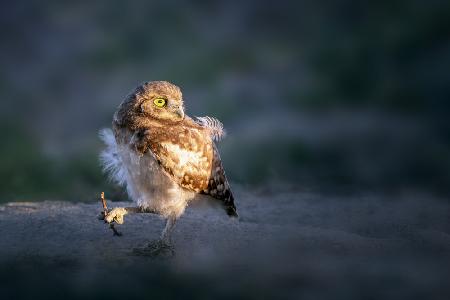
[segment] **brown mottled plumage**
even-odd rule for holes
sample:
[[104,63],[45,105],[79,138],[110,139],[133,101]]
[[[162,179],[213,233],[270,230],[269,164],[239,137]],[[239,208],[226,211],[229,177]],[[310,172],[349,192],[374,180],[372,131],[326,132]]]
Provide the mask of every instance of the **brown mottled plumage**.
[[[114,116],[113,125],[113,137],[110,131],[105,131],[101,134],[108,147],[102,154],[102,159],[107,170],[111,171],[112,177],[119,183],[126,184],[129,194],[142,210],[147,209],[165,216],[174,223],[189,202],[201,194],[210,196],[221,202],[229,216],[237,216],[234,199],[214,141],[219,139],[223,133],[222,125],[216,119],[205,117],[195,121],[184,114],[182,94],[178,87],[166,81],[155,81],[142,84],[122,102]],[[107,216],[106,221],[117,220],[129,211],[122,211],[115,209]],[[158,106],[155,101],[164,102],[164,106]],[[165,233],[169,232],[171,227],[168,222]]]

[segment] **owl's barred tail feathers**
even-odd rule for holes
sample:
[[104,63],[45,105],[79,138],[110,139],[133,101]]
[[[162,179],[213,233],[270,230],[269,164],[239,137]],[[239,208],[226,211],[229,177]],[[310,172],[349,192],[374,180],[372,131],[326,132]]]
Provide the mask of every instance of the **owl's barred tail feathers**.
[[100,161],[104,172],[108,174],[110,179],[120,185],[125,185],[126,179],[125,169],[119,155],[118,149],[114,134],[111,129],[107,128],[99,131],[99,137],[105,144],[107,148],[100,153]]
[[202,126],[208,129],[213,140],[218,141],[222,140],[226,135],[226,132],[224,128],[223,129],[223,125],[218,119],[211,117],[206,116],[204,117],[196,117],[198,123]]

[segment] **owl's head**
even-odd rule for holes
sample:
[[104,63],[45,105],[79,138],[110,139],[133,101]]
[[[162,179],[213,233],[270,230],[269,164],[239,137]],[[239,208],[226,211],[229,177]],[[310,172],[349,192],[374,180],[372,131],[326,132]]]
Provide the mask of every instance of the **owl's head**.
[[123,126],[127,126],[133,128],[139,127],[143,124],[147,123],[149,120],[167,122],[173,123],[182,121],[185,117],[181,90],[175,85],[165,81],[151,81],[143,84],[136,88],[134,92],[130,94],[120,106],[115,117],[115,122]]
[[184,111],[182,95],[180,88],[175,85],[165,81],[153,81],[145,83],[136,89],[135,93],[135,97],[137,113],[149,117],[159,120],[165,120],[177,122],[184,119]]

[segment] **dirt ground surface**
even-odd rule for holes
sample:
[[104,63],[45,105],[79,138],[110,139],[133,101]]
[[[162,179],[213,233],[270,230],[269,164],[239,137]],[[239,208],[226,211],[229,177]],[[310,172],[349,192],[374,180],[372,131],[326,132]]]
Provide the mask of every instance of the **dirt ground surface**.
[[[173,233],[174,255],[138,255],[132,250],[157,239],[164,226],[164,220],[153,214],[125,215],[125,224],[116,227],[124,234],[120,237],[113,236],[111,231],[97,216],[101,209],[100,203],[38,202],[15,202],[0,206],[0,293],[3,299],[140,298],[191,299],[450,299],[450,202],[427,194],[407,193],[400,196],[370,195],[340,196],[293,191],[270,191],[248,192],[241,190],[236,195],[240,220],[236,221],[227,217],[223,211],[208,207],[189,207],[177,224]],[[130,206],[128,202],[108,202],[111,207]]]

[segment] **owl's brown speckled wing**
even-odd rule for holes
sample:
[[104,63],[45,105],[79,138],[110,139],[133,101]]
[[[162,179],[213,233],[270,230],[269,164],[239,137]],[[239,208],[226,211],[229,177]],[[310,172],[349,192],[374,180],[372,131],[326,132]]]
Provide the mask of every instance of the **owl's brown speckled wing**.
[[159,163],[170,177],[182,187],[195,192],[209,195],[216,199],[221,200],[229,216],[237,216],[234,199],[222,165],[218,151],[210,135],[210,131],[206,128],[193,121],[187,117],[183,122],[159,128],[153,128],[145,132],[143,137],[147,142],[146,148],[151,151]]

